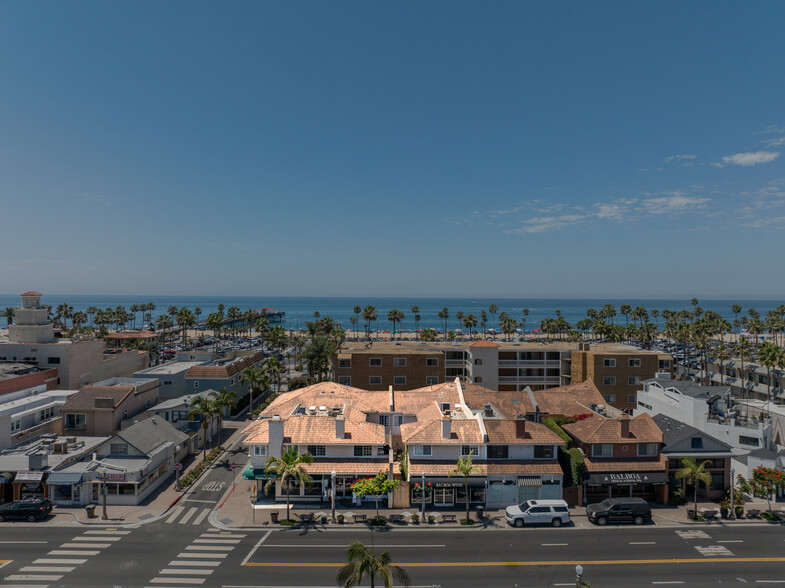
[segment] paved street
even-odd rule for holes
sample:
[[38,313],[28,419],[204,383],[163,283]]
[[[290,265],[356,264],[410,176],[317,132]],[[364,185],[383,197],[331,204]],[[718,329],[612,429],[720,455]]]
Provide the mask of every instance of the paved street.
[[344,562],[344,545],[356,539],[390,551],[394,561],[409,570],[414,586],[574,586],[576,562],[584,565],[584,579],[596,586],[686,585],[693,586],[785,584],[785,533],[781,526],[656,528],[648,527],[479,530],[443,530],[397,529],[372,533],[366,527],[326,530],[318,528],[232,532],[213,529],[205,518],[195,525],[195,515],[183,522],[185,510],[178,516],[133,528],[111,527],[55,528],[32,524],[4,524],[0,552],[0,586],[120,586],[125,587],[220,586],[229,587],[332,586],[336,568]]

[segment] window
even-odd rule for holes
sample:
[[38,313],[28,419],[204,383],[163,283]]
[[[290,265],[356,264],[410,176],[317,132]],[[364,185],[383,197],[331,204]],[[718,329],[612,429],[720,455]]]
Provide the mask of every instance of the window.
[[342,385],[349,386],[351,386],[351,377],[349,376],[339,376],[338,379],[338,383]]
[[739,435],[739,443],[744,445],[757,447],[759,444],[758,439],[754,437],[745,436]]
[[65,429],[86,429],[86,415],[83,413],[70,413],[66,415],[66,420]]
[[694,449],[702,449],[703,447],[703,439],[700,437],[693,437],[691,440],[691,448]]
[[171,386],[173,382],[171,381],[173,380],[164,380],[163,383],[164,386]]
[[479,446],[475,445],[463,445],[461,448],[461,455],[464,456],[471,455],[475,456],[475,457],[479,455]]
[[640,368],[641,366],[641,359],[637,358],[634,359],[632,358],[628,360],[628,367],[633,368]]
[[338,367],[341,368],[350,368],[351,366],[351,359],[339,359],[338,363]]
[[592,444],[592,457],[612,457],[612,444]]
[[394,415],[393,418],[393,426],[395,427],[399,427],[403,422],[403,415]]
[[628,398],[627,402],[630,404],[635,404],[637,401],[637,395],[635,394],[628,394]]
[[233,379],[232,377],[230,380],[230,385],[234,385],[235,381],[234,377]]
[[506,445],[490,445],[487,447],[488,455],[488,459],[507,459],[509,456],[509,447]]
[[483,363],[481,358],[479,358],[474,360],[474,365],[481,366]]
[[194,389],[198,389],[199,387],[199,381],[194,381],[193,385]]
[[657,452],[657,443],[643,443],[638,445],[638,456],[656,456]]
[[407,380],[406,376],[394,376],[394,385],[406,385]]
[[359,445],[354,447],[354,457],[371,457],[373,453],[372,446],[366,445]]
[[47,360],[48,364],[60,364],[60,357],[49,357]]
[[671,360],[664,360],[660,359],[658,363],[658,369],[663,370],[670,369],[671,365]]
[[629,376],[628,379],[628,385],[639,385],[642,379],[638,376]]
[[477,375],[474,379],[474,382],[477,383],[482,383],[482,377],[478,376]]
[[128,410],[126,409],[124,409],[122,415],[122,420],[127,420],[128,418]]
[[266,456],[267,452],[267,446],[265,445],[254,445],[254,456]]
[[439,365],[439,359],[437,358],[427,358],[426,361],[426,366],[429,367],[438,367]]
[[39,415],[39,419],[40,421],[44,421],[50,419],[54,417],[54,407],[50,407],[40,411]]
[[380,376],[370,376],[369,379],[369,385],[381,385],[382,383],[382,377]]
[[439,381],[437,376],[430,376],[426,377],[426,385],[430,386],[434,385],[438,385]]
[[128,455],[128,445],[125,443],[110,443],[110,455]]
[[432,445],[414,445],[414,456],[432,456]]
[[382,365],[382,358],[369,358],[369,366],[372,367],[381,367]]
[[406,362],[406,358],[394,358],[394,366],[397,367],[405,367],[407,363]]
[[604,394],[603,397],[607,403],[615,403],[616,401],[616,395],[614,394]]
[[539,459],[553,459],[554,455],[554,445],[536,445],[534,448],[534,458]]
[[616,377],[612,376],[604,376],[603,379],[603,385],[609,386],[614,385],[616,385]]
[[21,419],[16,419],[11,422],[11,431],[17,431],[21,429]]
[[389,415],[379,415],[379,424],[381,424],[385,426],[385,427],[389,425]]
[[326,456],[326,445],[307,445],[307,452],[315,457]]
[[442,412],[449,411],[450,409],[450,403],[448,402],[444,402],[440,403],[440,409]]
[[607,358],[603,360],[603,367],[608,368],[615,368],[616,366],[616,362],[615,358]]

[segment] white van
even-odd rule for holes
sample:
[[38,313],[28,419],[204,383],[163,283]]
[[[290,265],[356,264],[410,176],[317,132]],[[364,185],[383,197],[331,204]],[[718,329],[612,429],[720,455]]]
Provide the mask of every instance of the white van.
[[506,508],[505,517],[508,523],[516,527],[522,527],[529,524],[549,524],[555,527],[558,527],[570,521],[569,509],[567,503],[563,500],[529,500],[519,505],[511,506]]

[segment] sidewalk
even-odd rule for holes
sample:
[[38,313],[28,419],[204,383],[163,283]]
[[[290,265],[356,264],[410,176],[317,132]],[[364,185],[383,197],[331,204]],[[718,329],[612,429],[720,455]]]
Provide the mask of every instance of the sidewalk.
[[[64,521],[76,521],[82,524],[93,524],[98,525],[117,524],[128,525],[149,522],[161,517],[187,493],[175,490],[175,476],[173,475],[139,505],[122,506],[118,505],[107,505],[107,520],[101,520],[102,508],[101,503],[95,505],[95,518],[88,518],[85,506],[58,506],[53,510],[51,518],[46,523],[56,525]],[[225,420],[222,427],[220,445],[227,448],[240,439],[240,434],[246,423],[241,420],[233,421]],[[203,460],[202,452],[190,456],[184,463],[184,468],[181,472],[181,477],[195,468]],[[217,460],[203,472],[207,473],[212,468],[220,465],[221,455]],[[191,490],[199,484],[198,478],[191,486]],[[220,444],[214,439],[214,448]]]

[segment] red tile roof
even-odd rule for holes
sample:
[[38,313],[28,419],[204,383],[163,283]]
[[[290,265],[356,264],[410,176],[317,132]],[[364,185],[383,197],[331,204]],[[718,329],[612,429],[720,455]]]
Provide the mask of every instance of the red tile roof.
[[501,347],[496,343],[489,340],[477,340],[468,346],[472,348],[477,347],[496,348]]
[[212,379],[226,379],[244,371],[247,368],[251,367],[264,360],[264,355],[260,352],[256,352],[250,355],[219,365],[193,366],[185,373],[185,378]]
[[647,413],[643,413],[629,420],[630,437],[626,438],[621,436],[621,421],[617,419],[609,419],[596,415],[575,423],[563,425],[563,429],[580,442],[586,444],[602,443],[619,444],[627,442],[646,443],[662,443],[663,437],[662,432]]
[[42,294],[38,292],[34,291],[29,291],[22,294],[20,295],[24,297],[29,296],[42,296]]
[[658,458],[620,459],[616,458],[604,459],[585,457],[584,460],[586,465],[587,471],[595,473],[604,472],[629,471],[664,471],[666,466],[666,459],[664,455],[660,455]]
[[534,391],[532,393],[536,400],[541,412],[554,415],[573,416],[592,412],[589,407],[591,403],[602,405],[607,404],[592,380],[588,379],[583,382],[556,388]]

